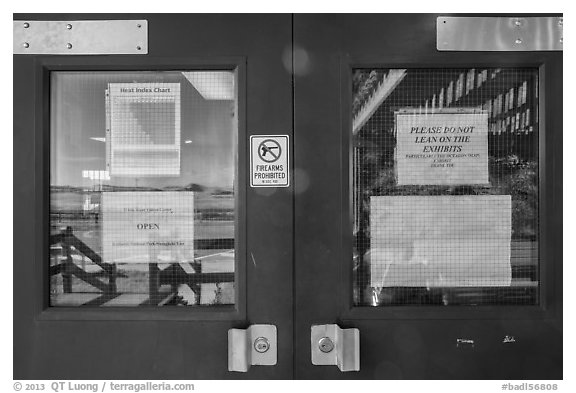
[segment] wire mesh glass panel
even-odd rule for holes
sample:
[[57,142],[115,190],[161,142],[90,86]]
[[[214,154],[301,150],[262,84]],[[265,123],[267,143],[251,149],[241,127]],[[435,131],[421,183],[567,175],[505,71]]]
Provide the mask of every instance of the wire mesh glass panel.
[[354,69],[353,74],[353,170],[354,304],[359,306],[443,305],[538,305],[539,288],[538,165],[538,68],[497,68],[435,69],[418,68],[414,69]]
[[235,71],[161,71],[157,72],[53,72],[51,77],[50,280],[50,306],[213,306],[235,304],[235,249],[237,146],[237,85]]

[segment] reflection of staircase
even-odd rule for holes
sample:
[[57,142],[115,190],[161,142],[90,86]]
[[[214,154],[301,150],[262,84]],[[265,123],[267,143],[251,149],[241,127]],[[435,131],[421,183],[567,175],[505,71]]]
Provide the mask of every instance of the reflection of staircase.
[[[51,266],[49,272],[51,277],[62,274],[63,294],[58,295],[51,305],[100,306],[155,306],[187,304],[178,294],[178,287],[183,284],[188,286],[195,294],[195,301],[198,306],[201,302],[201,284],[217,284],[235,281],[235,272],[202,272],[202,263],[200,259],[189,263],[171,263],[165,264],[149,263],[149,280],[148,297],[144,299],[141,294],[117,292],[116,278],[129,278],[126,274],[118,271],[116,265],[102,261],[101,257],[88,246],[74,235],[70,226],[66,229],[50,237],[50,245],[61,245],[64,260]],[[196,249],[206,250],[227,248],[234,249],[234,239],[197,239],[194,243]],[[94,293],[73,293],[72,286],[73,276],[100,290]],[[88,258],[102,270],[99,271],[88,271],[74,263],[74,257],[78,254]],[[169,285],[169,291],[159,289],[165,285]]]

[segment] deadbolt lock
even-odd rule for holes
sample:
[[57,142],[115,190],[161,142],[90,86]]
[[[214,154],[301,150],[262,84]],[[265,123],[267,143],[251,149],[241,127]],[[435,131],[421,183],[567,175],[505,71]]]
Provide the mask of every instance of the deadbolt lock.
[[332,340],[328,337],[324,337],[319,340],[319,349],[324,353],[330,353],[334,348],[334,344]]
[[252,365],[265,366],[274,366],[277,362],[277,328],[273,325],[256,324],[250,326],[246,329],[230,329],[228,332],[228,367],[229,371],[240,372],[247,372]]
[[311,360],[313,365],[335,365],[343,372],[360,370],[360,347],[359,330],[355,328],[341,329],[337,324],[329,324],[327,325],[313,325],[311,328]]
[[254,342],[254,349],[259,353],[263,353],[267,352],[270,348],[270,344],[267,338],[263,337],[258,337]]

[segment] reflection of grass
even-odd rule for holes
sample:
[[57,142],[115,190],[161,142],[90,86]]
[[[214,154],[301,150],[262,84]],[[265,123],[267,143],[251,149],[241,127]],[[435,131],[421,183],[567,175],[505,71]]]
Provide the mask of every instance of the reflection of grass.
[[149,276],[148,271],[130,271],[119,269],[119,272],[124,274],[128,277],[122,278],[124,277],[116,279],[117,285],[117,290],[122,293],[148,293],[149,283]]
[[[51,212],[73,212],[82,213],[83,209],[84,200],[86,196],[90,197],[92,203],[99,204],[101,200],[101,192],[76,190],[72,191],[67,189],[53,189],[50,196]],[[219,210],[234,210],[234,196],[232,193],[224,194],[214,194],[208,190],[203,192],[194,192],[194,204],[196,210],[214,209]]]

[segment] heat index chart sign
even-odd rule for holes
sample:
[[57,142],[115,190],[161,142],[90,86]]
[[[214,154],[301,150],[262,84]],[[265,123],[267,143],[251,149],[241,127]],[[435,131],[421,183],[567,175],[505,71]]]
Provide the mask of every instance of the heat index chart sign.
[[250,154],[251,163],[251,187],[289,187],[289,142],[289,137],[286,135],[259,135],[250,137],[251,155]]
[[106,92],[106,118],[107,168],[111,176],[136,177],[163,177],[180,175],[180,156],[181,110],[180,83],[109,83]]

